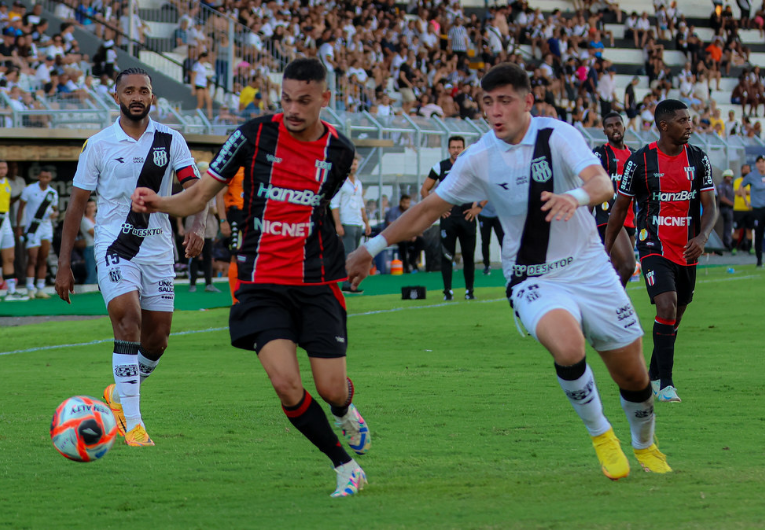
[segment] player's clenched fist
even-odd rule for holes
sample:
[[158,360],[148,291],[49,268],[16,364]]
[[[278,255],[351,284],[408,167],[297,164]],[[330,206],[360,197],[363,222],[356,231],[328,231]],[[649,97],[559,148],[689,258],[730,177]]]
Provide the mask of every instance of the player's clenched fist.
[[373,258],[365,246],[360,246],[359,248],[349,254],[346,261],[346,267],[349,281],[351,284],[351,289],[357,289],[362,280],[369,274]]
[[133,211],[141,213],[154,213],[158,211],[157,208],[160,197],[151,189],[144,187],[140,187],[135,189],[131,197]]

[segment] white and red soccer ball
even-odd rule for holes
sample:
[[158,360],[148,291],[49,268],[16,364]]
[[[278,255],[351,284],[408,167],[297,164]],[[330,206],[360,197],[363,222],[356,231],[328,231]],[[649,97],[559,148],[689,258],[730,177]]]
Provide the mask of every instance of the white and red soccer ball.
[[117,433],[116,420],[108,405],[94,398],[86,396],[76,396],[67,399],[59,405],[54,414],[51,425],[50,432],[54,447],[65,457],[72,460],[82,462],[88,462],[100,459],[107,453],[114,443]]

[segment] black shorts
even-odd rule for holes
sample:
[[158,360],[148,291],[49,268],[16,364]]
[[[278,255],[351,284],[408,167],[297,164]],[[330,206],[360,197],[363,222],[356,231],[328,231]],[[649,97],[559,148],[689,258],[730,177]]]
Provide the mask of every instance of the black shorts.
[[273,340],[282,339],[290,340],[307,351],[309,357],[328,358],[337,358],[346,356],[347,342],[347,317],[344,298],[337,284],[309,286],[296,286],[269,284],[242,284],[235,294],[239,302],[231,308],[229,324],[232,345],[237,348],[259,352],[264,345]]
[[696,266],[683,266],[675,263],[661,256],[648,256],[641,259],[641,266],[651,303],[655,304],[655,297],[663,293],[673,291],[677,293],[677,306],[686,306],[692,301],[695,288],[696,276]]
[[750,230],[754,228],[754,217],[752,211],[733,211],[734,221],[734,229],[742,229]]
[[628,227],[624,226],[625,230],[630,238],[634,238],[636,233],[636,228],[634,227]]

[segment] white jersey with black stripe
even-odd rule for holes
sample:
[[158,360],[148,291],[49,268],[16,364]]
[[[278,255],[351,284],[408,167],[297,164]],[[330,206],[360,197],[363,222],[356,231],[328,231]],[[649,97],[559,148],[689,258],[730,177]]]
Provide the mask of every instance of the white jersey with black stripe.
[[54,212],[54,208],[58,208],[59,200],[58,191],[48,184],[45,190],[42,189],[39,182],[36,182],[27,186],[21,194],[20,199],[26,203],[23,214],[22,225],[25,229],[29,228],[30,224],[35,217],[41,205],[50,194],[50,203],[41,218],[40,225],[52,226],[51,216]]
[[[489,200],[497,213],[505,233],[502,250],[503,271],[509,282],[516,262],[527,216],[529,196],[529,183],[531,178],[545,179],[546,162],[537,161],[532,169],[532,163],[538,131],[542,129],[554,129],[550,139],[554,192],[559,194],[583,185],[579,174],[587,167],[600,164],[580,133],[569,124],[550,118],[531,118],[529,129],[520,144],[511,145],[497,138],[493,130],[487,133],[458,157],[449,175],[435,191],[441,198],[453,204]],[[587,208],[579,208],[568,222],[552,220],[546,263],[536,268],[529,276],[545,274],[549,278],[574,274],[577,269],[586,268],[588,259],[597,256],[601,259],[607,259],[593,218]]]
[[[137,186],[139,176],[148,157],[160,168],[165,167],[158,193],[161,197],[172,195],[173,172],[193,165],[194,161],[183,136],[176,131],[151,119],[146,130],[138,141],[124,133],[118,119],[115,123],[90,138],[84,145],[73,182],[74,186],[85,190],[96,191],[98,195],[98,206],[95,233],[95,255],[101,257],[123,231],[134,230],[126,221],[131,209],[131,196]],[[139,233],[142,238],[139,252],[130,260],[136,263],[166,264],[174,262],[172,229],[167,215],[153,212],[150,216],[148,227]],[[156,132],[171,134],[172,138],[169,153],[152,149]]]

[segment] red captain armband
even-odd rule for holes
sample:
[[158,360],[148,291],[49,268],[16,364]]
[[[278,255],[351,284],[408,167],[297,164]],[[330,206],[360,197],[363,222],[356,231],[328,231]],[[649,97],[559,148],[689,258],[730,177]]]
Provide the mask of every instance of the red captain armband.
[[184,184],[188,181],[194,179],[199,179],[200,177],[199,173],[195,165],[191,165],[177,170],[177,177],[180,183]]

